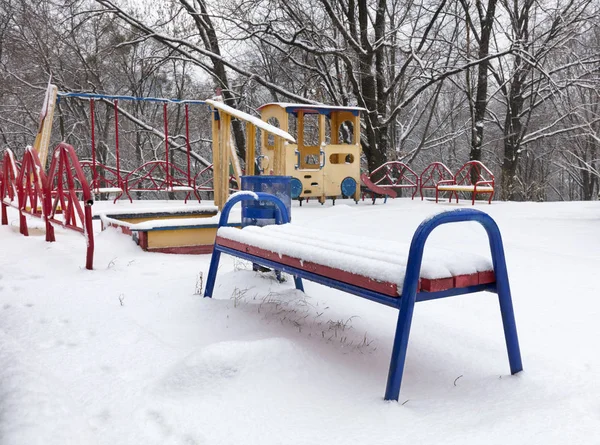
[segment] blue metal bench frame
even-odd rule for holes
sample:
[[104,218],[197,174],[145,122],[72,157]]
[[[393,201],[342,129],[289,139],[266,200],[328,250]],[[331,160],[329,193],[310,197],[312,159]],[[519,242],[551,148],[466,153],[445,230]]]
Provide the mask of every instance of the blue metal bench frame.
[[[288,273],[294,276],[295,285],[298,290],[304,291],[302,282],[303,278],[395,308],[399,310],[399,312],[384,400],[398,400],[406,355],[414,305],[418,302],[483,291],[493,292],[498,295],[511,373],[515,374],[523,370],[502,240],[498,227],[493,219],[485,213],[474,209],[459,209],[435,215],[421,223],[413,236],[409,252],[407,267],[401,296],[396,298],[293,267],[220,245],[216,241],[211,259],[204,297],[212,297],[221,253],[226,253],[271,268]],[[476,221],[485,228],[489,240],[495,277],[495,283],[477,285],[461,288],[455,288],[437,292],[418,291],[418,286],[424,246],[428,236],[439,225],[465,221]],[[257,192],[256,197],[247,194],[231,197],[224,207],[219,222],[219,227],[227,225],[229,214],[233,206],[242,200],[256,200],[272,202],[276,207],[276,224],[287,223],[290,218],[283,202],[273,195]]]

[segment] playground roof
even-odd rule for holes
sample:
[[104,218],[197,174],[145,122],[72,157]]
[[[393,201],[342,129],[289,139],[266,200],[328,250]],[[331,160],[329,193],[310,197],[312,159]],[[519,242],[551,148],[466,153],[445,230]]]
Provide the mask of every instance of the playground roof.
[[359,115],[360,111],[365,111],[365,109],[361,107],[334,106],[324,105],[285,103],[276,102],[265,104],[258,108],[258,111],[268,106],[277,106],[285,109],[287,113],[291,113],[296,114],[300,111],[302,111],[306,114],[312,113],[313,114],[324,114],[329,116],[331,112],[340,111],[345,111],[350,112],[355,116]]
[[211,100],[206,100],[206,103],[221,111],[239,119],[249,122],[264,131],[266,131],[282,138],[294,144],[295,140],[289,133],[263,121],[259,118],[231,107],[219,101]]

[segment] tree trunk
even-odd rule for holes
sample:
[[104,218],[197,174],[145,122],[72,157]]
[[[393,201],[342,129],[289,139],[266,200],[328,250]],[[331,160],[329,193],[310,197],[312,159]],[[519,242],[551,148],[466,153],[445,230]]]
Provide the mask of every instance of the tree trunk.
[[470,160],[475,160],[482,161],[481,148],[483,143],[484,127],[484,122],[488,101],[488,73],[490,62],[486,59],[489,55],[490,38],[492,33],[494,19],[497,0],[489,0],[485,16],[479,2],[477,3],[480,20],[481,34],[479,44],[478,59],[483,60],[478,66],[477,89],[475,102],[472,119]]
[[[506,200],[514,200],[517,195],[517,180],[516,173],[521,149],[522,127],[520,116],[523,106],[522,88],[525,77],[525,73],[517,70],[511,85],[507,114],[505,119],[504,134],[504,156],[501,182],[502,186],[501,199]],[[518,60],[514,63],[519,64],[521,60]]]
[[[226,70],[225,65],[222,61],[220,47],[217,35],[209,14],[204,0],[195,0],[199,10],[198,10],[186,0],[179,0],[193,18],[204,44],[205,48],[215,55],[215,57],[210,57],[214,70],[214,78],[218,88],[222,88],[223,101],[227,105],[237,109],[237,103],[231,89]],[[232,125],[233,135],[236,145],[238,155],[241,159],[245,159],[246,147],[244,128],[240,121],[232,118]]]

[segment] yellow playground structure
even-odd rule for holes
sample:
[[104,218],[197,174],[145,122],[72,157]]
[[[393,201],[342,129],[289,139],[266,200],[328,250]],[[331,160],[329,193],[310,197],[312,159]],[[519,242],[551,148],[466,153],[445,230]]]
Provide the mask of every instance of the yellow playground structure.
[[[339,197],[351,198],[358,202],[360,194],[360,112],[364,109],[357,107],[351,107],[282,103],[270,103],[260,107],[261,119],[289,134],[296,139],[296,143],[291,143],[282,138],[263,131],[261,135],[261,153],[257,158],[253,144],[249,144],[246,161],[246,174],[251,175],[258,173],[291,176],[292,199],[299,199],[301,203],[303,199],[314,198],[323,204],[327,198],[335,199]],[[256,156],[257,161],[255,166],[254,160]]]
[[[350,198],[358,202],[360,195],[360,166],[361,154],[360,113],[363,108],[285,103],[269,103],[258,108],[260,118],[233,108],[223,103],[219,97],[202,101],[180,101],[158,98],[142,98],[84,93],[59,93],[56,87],[49,82],[40,119],[39,131],[33,148],[39,155],[39,170],[43,172],[46,167],[54,110],[58,97],[71,97],[88,101],[90,106],[92,159],[83,161],[90,168],[91,180],[86,177],[74,149],[70,146],[78,174],[79,189],[71,177],[73,172],[59,171],[60,178],[50,180],[46,187],[51,191],[39,199],[58,196],[54,188],[67,187],[62,175],[71,178],[67,191],[60,189],[60,193],[73,197],[87,188],[89,193],[119,193],[113,202],[126,195],[131,202],[131,192],[158,191],[193,193],[200,200],[198,193],[201,189],[190,170],[190,147],[187,143],[188,170],[174,166],[170,163],[167,104],[178,102],[185,105],[186,127],[187,132],[188,103],[208,104],[212,113],[212,190],[214,194],[214,205],[191,205],[177,209],[106,209],[96,214],[101,218],[103,228],[113,226],[130,235],[145,250],[170,253],[209,253],[213,247],[219,215],[236,183],[239,190],[242,176],[270,175],[291,177],[291,198],[301,201],[312,198],[323,204],[326,199]],[[119,168],[118,101],[154,101],[163,105],[164,133],[156,132],[164,139],[166,159],[149,161],[131,171]],[[116,166],[107,166],[97,161],[94,134],[94,101],[108,101],[114,107],[115,147]],[[234,118],[245,125],[247,146],[244,172],[241,168],[231,133],[231,123]],[[30,207],[35,215],[43,216],[42,208],[36,204]],[[64,211],[62,201],[55,203],[55,210]],[[86,199],[86,206],[93,205],[93,195]],[[235,226],[241,226],[241,219],[229,222]],[[11,196],[11,205],[20,206]],[[11,187],[0,186],[1,192]]]

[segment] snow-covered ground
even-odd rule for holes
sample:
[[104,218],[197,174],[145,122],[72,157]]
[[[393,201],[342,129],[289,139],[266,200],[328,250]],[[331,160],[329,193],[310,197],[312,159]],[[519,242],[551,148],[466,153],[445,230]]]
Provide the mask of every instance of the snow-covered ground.
[[[206,276],[210,257],[143,253],[128,237],[112,230],[96,233],[95,271],[84,270],[85,244],[81,235],[57,229],[57,243],[45,243],[42,229],[32,229],[29,239],[18,234],[16,211],[10,210],[11,226],[0,226],[0,441],[1,445],[132,444],[261,444],[596,444],[600,443],[600,202],[546,203],[498,203],[475,205],[495,217],[504,239],[524,367],[522,374],[510,376],[496,295],[483,293],[416,304],[400,402],[382,401],[397,314],[395,310],[305,281],[306,296],[294,290],[292,280],[280,285],[270,275],[258,276],[243,262],[224,256],[213,300],[197,295],[200,272]],[[384,205],[313,203],[292,209],[293,221],[306,227],[333,230],[362,237],[408,242],[419,222],[432,214],[458,205],[396,199]],[[484,229],[472,223],[438,228],[427,245],[489,255]],[[465,200],[458,207],[472,207]],[[35,219],[30,227],[42,227]]]

